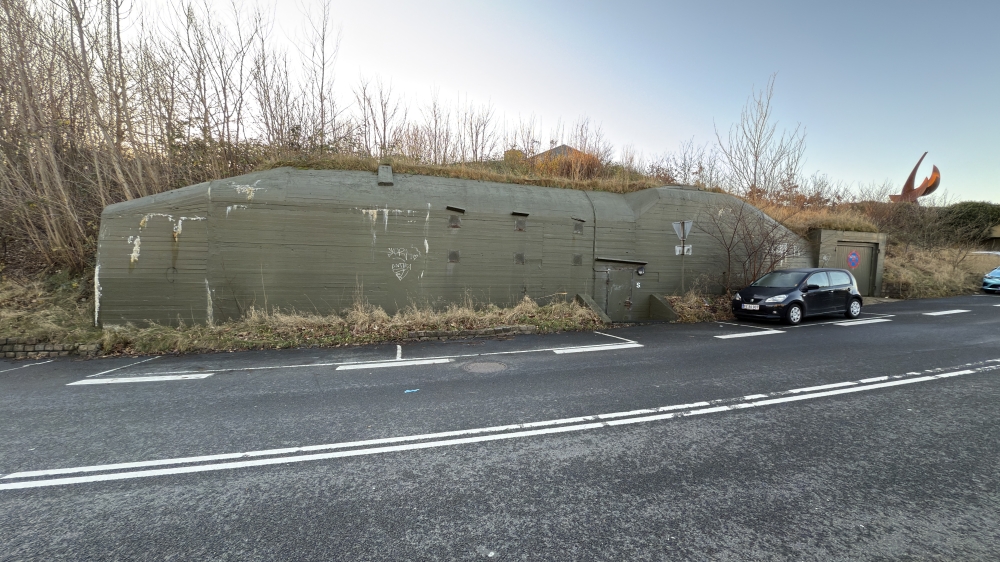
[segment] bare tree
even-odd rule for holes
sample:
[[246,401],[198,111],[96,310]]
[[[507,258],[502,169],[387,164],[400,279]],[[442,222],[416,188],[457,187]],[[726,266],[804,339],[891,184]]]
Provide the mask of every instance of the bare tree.
[[726,268],[723,275],[722,286],[727,293],[744,286],[766,273],[786,264],[786,260],[798,255],[801,250],[798,246],[799,237],[776,221],[751,205],[735,197],[726,197],[695,218],[695,227],[715,241],[724,255]]
[[728,183],[731,191],[751,201],[773,198],[780,191],[795,185],[799,175],[805,148],[805,133],[799,124],[794,129],[777,134],[777,122],[773,119],[771,102],[773,98],[775,76],[771,75],[764,90],[753,92],[742,110],[739,122],[732,126],[725,140],[716,128],[717,144],[727,166]]

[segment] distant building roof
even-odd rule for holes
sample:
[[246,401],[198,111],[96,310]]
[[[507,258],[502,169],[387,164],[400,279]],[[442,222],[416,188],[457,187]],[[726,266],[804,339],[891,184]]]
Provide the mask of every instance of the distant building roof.
[[529,160],[548,160],[566,156],[581,156],[585,154],[583,152],[567,145],[561,145],[531,157]]

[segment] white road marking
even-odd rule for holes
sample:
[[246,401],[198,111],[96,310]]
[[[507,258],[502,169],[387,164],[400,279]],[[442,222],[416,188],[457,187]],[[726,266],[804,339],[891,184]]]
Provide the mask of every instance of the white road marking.
[[401,360],[402,358],[402,346],[400,345],[395,346],[397,347],[396,360]]
[[962,313],[970,312],[970,310],[954,309],[956,310],[949,310],[926,313],[923,313],[923,315],[932,316],[938,316],[955,314]]
[[742,399],[745,400],[753,400],[762,398],[766,398],[768,396],[765,394],[756,394],[752,395],[748,395],[743,397]]
[[861,322],[878,318],[890,318],[895,317],[895,315],[889,314],[875,314],[866,312],[862,314],[864,317],[854,321],[842,320],[833,320],[821,322],[816,322],[812,321],[792,326],[785,326],[784,329],[795,329],[812,327],[817,326],[823,326],[833,324],[841,324],[847,322]]
[[769,330],[765,331],[734,334],[713,336],[716,338],[721,339],[727,339],[748,337],[764,335],[777,334],[781,334],[785,332],[778,330]]
[[604,333],[595,331],[594,333],[596,334],[605,336],[621,340],[630,343],[635,343],[635,341],[634,340],[630,340],[622,337]]
[[170,375],[164,376],[145,376],[129,377],[107,378],[88,378],[67,384],[67,386],[74,385],[86,385],[109,384],[128,383],[151,382],[156,382],[180,380],[205,379],[214,373],[202,373],[200,374]]
[[[240,371],[249,371],[337,366],[339,371],[341,366],[345,366],[345,369],[359,369],[366,365],[389,363],[397,364],[397,361],[382,359],[378,360],[353,362],[332,362],[253,367],[241,367],[212,369],[215,374]],[[546,352],[566,349],[587,351],[591,347],[595,351],[606,349],[618,349],[610,346],[620,346],[624,344],[598,344],[590,346],[552,347],[546,348],[492,352],[435,356],[421,359],[421,360],[460,359],[504,355],[511,355]],[[167,371],[148,373],[152,375],[175,375],[196,373],[200,371],[183,370],[185,371]],[[630,347],[643,347],[643,345],[629,339]],[[579,351],[569,351],[573,353]]]
[[[889,376],[882,376],[880,377],[876,377],[864,379],[859,380],[858,382],[864,384],[886,380],[888,380]],[[910,374],[920,374],[918,373],[907,373]]]
[[49,360],[44,362],[34,363],[30,364],[3,370],[0,373],[5,373],[11,371],[45,364],[53,362],[55,360]]
[[347,364],[338,366],[335,370],[352,370],[374,368],[381,368],[405,366],[425,365],[449,363],[453,359],[426,359],[422,360],[398,360],[373,363],[369,363]]
[[[740,403],[703,408],[711,404],[704,402],[625,412],[438,433],[313,446],[240,453],[102,465],[14,473],[4,476],[2,480],[169,465],[295,453],[327,449],[355,447],[431,439],[437,440],[382,447],[372,447],[341,451],[222,463],[187,466],[62,478],[4,483],[0,484],[0,490],[29,488],[138,478],[292,463],[475,443],[594,429],[606,426],[616,426],[744,409],[892,387],[1000,369],[1000,358],[977,363],[987,365],[982,367],[913,378],[897,375],[894,380],[877,384],[857,385],[861,381],[849,382],[852,387],[811,393],[802,393],[788,396],[792,391],[776,392],[764,396],[772,398],[749,402],[744,399]],[[606,419],[643,413],[685,410],[621,419]],[[494,434],[452,439],[443,438],[483,433]],[[751,395],[744,398],[755,398],[760,395]]]
[[842,326],[853,326],[858,325],[878,323],[885,322],[891,322],[892,320],[885,318],[873,318],[875,319],[858,320],[837,322],[836,321],[835,325]]
[[621,344],[612,344],[593,346],[586,346],[562,348],[553,349],[552,351],[557,354],[564,354],[597,351],[602,351],[633,348],[640,348],[644,346],[637,343],[623,343]]
[[162,356],[155,356],[150,358],[136,362],[131,364],[108,370],[88,376],[88,378],[95,377],[113,372],[129,367],[144,363],[160,358]]
[[995,304],[997,305],[992,305],[995,307],[1000,307],[1000,304]]
[[793,393],[799,393],[812,392],[847,386],[852,386],[857,385],[857,382],[842,382],[840,383],[836,383],[824,385],[809,387],[793,389],[786,392]]

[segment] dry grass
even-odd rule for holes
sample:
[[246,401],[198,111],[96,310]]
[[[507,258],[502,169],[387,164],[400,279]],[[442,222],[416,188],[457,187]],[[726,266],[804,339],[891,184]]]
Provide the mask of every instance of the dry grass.
[[7,278],[0,282],[0,337],[32,337],[44,342],[77,343],[95,343],[101,339],[101,331],[93,326],[93,310],[87,290],[91,290],[86,278],[71,278],[65,275],[58,275],[45,279],[15,279]]
[[800,208],[783,206],[766,203],[759,203],[758,207],[767,214],[797,234],[804,236],[811,229],[823,229],[868,232],[879,232],[878,227],[864,214],[854,209],[842,207],[820,207]]
[[1000,265],[1000,257],[993,255],[972,254],[953,248],[929,250],[908,246],[890,245],[886,258],[883,280],[884,294],[889,297],[907,299],[944,297],[979,292],[984,273]]
[[691,323],[734,320],[731,310],[731,294],[714,294],[707,290],[709,284],[707,279],[701,278],[696,281],[692,289],[680,296],[666,296],[667,299],[678,316],[677,322],[684,323]]
[[591,311],[576,304],[559,302],[541,306],[527,297],[515,307],[504,309],[492,305],[476,308],[467,303],[439,311],[416,307],[409,307],[392,316],[379,308],[360,301],[342,315],[323,316],[291,312],[250,310],[244,319],[212,327],[199,325],[175,327],[157,325],[141,328],[130,326],[104,330],[102,345],[106,353],[142,353],[195,352],[304,347],[330,347],[404,340],[409,332],[424,330],[468,330],[507,325],[535,325],[539,333],[595,329],[601,322]]
[[610,170],[603,175],[586,179],[576,179],[559,175],[559,168],[504,161],[493,161],[477,163],[463,163],[451,165],[429,165],[398,157],[378,159],[342,154],[332,154],[321,157],[311,157],[275,159],[257,168],[262,170],[285,166],[302,169],[325,170],[351,170],[377,172],[379,163],[392,165],[394,174],[410,174],[514,184],[523,184],[558,188],[626,193],[663,185],[662,181],[633,174],[618,174]]

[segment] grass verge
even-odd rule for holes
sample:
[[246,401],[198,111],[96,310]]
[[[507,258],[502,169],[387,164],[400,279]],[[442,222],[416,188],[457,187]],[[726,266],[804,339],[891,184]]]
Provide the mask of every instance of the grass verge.
[[935,298],[976,293],[980,291],[984,274],[1000,265],[1000,256],[985,254],[973,254],[965,250],[950,248],[930,250],[890,244],[887,251],[883,281],[883,292],[885,296],[904,299]]

